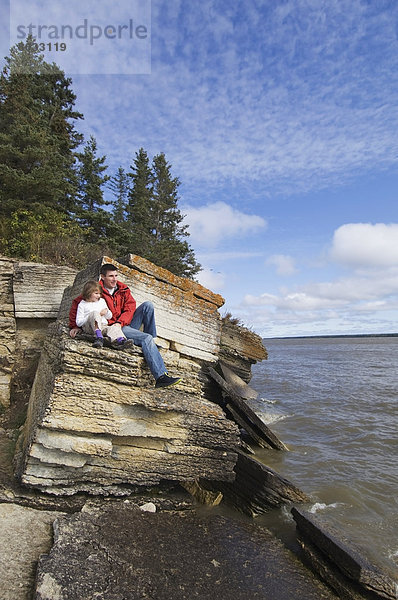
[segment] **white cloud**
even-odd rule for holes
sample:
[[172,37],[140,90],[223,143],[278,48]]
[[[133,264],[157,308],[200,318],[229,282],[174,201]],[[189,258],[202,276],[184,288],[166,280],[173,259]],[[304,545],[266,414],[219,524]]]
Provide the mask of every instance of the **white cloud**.
[[[263,294],[259,296],[246,296],[240,305],[230,310],[263,336],[283,335],[292,336],[343,333],[388,333],[397,331],[396,318],[398,307],[398,271],[394,282],[388,284],[378,277],[361,280],[354,277],[339,281],[316,285],[302,286],[296,291],[291,291],[285,294]],[[363,296],[358,293],[349,293],[357,287],[362,288]],[[329,288],[330,296],[324,296],[324,290]],[[380,283],[382,289],[377,291]]]
[[249,234],[256,233],[266,227],[267,223],[262,217],[254,215],[249,215],[242,212],[223,202],[217,202],[200,207],[186,206],[182,207],[182,212],[186,215],[184,223],[189,225],[190,239],[194,242],[198,242],[201,246],[216,247],[224,238],[242,237]]
[[205,287],[213,291],[213,292],[220,293],[224,287],[226,278],[224,273],[219,272],[215,272],[208,268],[203,268],[197,276],[198,282]]
[[91,130],[97,126],[102,138],[97,141],[105,150],[111,164],[124,164],[131,159],[133,138],[134,150],[142,144],[151,153],[164,151],[181,179],[203,197],[207,185],[243,184],[248,192],[258,184],[264,192],[296,192],[344,182],[355,174],[395,166],[398,149],[395,75],[398,65],[398,44],[393,25],[398,17],[397,6],[371,11],[367,3],[356,0],[324,3],[304,2],[245,3],[234,9],[233,3],[205,1],[198,3],[172,3],[173,9],[153,3],[152,76],[136,78],[116,78],[105,85],[90,81],[84,101],[79,89],[79,103]]
[[398,293],[398,268],[392,272],[384,272],[374,271],[361,276],[354,273],[349,277],[341,278],[331,282],[310,283],[299,286],[295,290],[285,291],[279,295],[266,293],[259,296],[247,295],[242,302],[244,306],[258,307],[267,306],[278,310],[295,311],[322,310],[327,309],[333,310],[340,307],[363,307],[364,303],[368,302],[372,309],[385,308],[389,298],[394,298]]
[[352,224],[346,224],[337,229],[334,234],[331,252],[331,258],[336,261],[344,264],[362,267],[381,267],[398,266],[398,224],[384,224],[354,223]]
[[277,274],[283,276],[288,276],[292,275],[296,272],[295,261],[293,257],[285,255],[279,254],[270,256],[266,261],[266,264],[275,266]]
[[[341,332],[396,332],[396,312],[398,308],[398,225],[380,223],[375,225],[359,223],[341,226],[334,233],[332,250],[329,256],[334,260],[341,262],[352,271],[348,275],[324,282],[309,282],[299,285],[292,289],[281,288],[278,293],[265,293],[258,295],[246,295],[241,304],[233,313],[250,322],[263,335],[272,331],[283,331],[285,335],[292,335]],[[278,260],[274,259],[274,264],[278,265]]]
[[291,311],[296,312],[335,308],[344,304],[344,300],[336,298],[323,298],[304,290],[289,293],[282,295],[263,294],[257,297],[252,295],[245,295],[243,302],[243,306],[262,307],[260,306],[272,307],[278,310]]

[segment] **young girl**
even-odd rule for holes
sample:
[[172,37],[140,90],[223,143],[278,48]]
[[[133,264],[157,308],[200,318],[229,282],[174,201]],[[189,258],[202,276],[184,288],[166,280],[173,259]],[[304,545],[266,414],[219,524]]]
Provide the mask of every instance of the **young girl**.
[[83,329],[86,333],[95,335],[96,339],[92,346],[100,349],[103,345],[103,335],[107,335],[111,340],[113,346],[119,349],[123,348],[126,344],[126,338],[123,333],[120,324],[116,323],[108,327],[108,319],[112,319],[112,313],[108,307],[105,300],[102,296],[102,289],[100,284],[94,280],[90,280],[84,285],[82,293],[83,300],[79,302],[76,315],[76,324]]

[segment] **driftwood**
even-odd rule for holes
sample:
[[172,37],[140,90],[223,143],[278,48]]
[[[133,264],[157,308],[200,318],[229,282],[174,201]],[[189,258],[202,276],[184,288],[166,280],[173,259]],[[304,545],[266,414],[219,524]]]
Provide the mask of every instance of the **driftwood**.
[[332,527],[323,523],[315,516],[307,512],[293,507],[291,511],[297,526],[298,538],[305,558],[313,570],[317,573],[337,592],[339,597],[348,600],[359,600],[365,598],[369,600],[395,600],[397,596],[397,584],[385,573],[362,556],[360,549],[342,539],[342,535]]
[[234,386],[229,383],[211,367],[209,367],[209,372],[212,378],[215,380],[231,401],[229,408],[232,416],[237,419],[237,423],[244,428],[257,444],[264,447],[271,447],[280,450],[289,450],[286,446],[269,428],[249,405],[246,400],[236,390]]
[[235,468],[236,477],[234,482],[217,482],[214,489],[220,490],[223,494],[225,501],[231,504],[237,509],[253,517],[279,507],[285,504],[308,501],[307,495],[289,481],[265,465],[253,458],[248,456],[242,451],[238,449],[238,459]]

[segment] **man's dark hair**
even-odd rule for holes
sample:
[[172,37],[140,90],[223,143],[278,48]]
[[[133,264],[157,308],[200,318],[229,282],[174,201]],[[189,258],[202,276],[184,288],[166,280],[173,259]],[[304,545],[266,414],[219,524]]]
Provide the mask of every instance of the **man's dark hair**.
[[102,275],[106,275],[108,272],[113,271],[118,271],[117,267],[114,265],[110,263],[105,263],[107,264],[102,265],[100,269],[100,274]]

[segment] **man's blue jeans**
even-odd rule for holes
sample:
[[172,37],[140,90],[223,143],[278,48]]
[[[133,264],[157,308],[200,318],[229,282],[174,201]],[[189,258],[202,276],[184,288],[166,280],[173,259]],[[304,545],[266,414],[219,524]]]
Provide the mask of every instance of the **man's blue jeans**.
[[[145,302],[137,307],[130,325],[122,326],[122,331],[127,338],[133,340],[134,344],[141,347],[146,361],[155,379],[157,379],[166,372],[166,367],[154,340],[157,334],[155,321],[154,308],[152,302]],[[144,326],[143,331],[139,331],[142,324]]]

